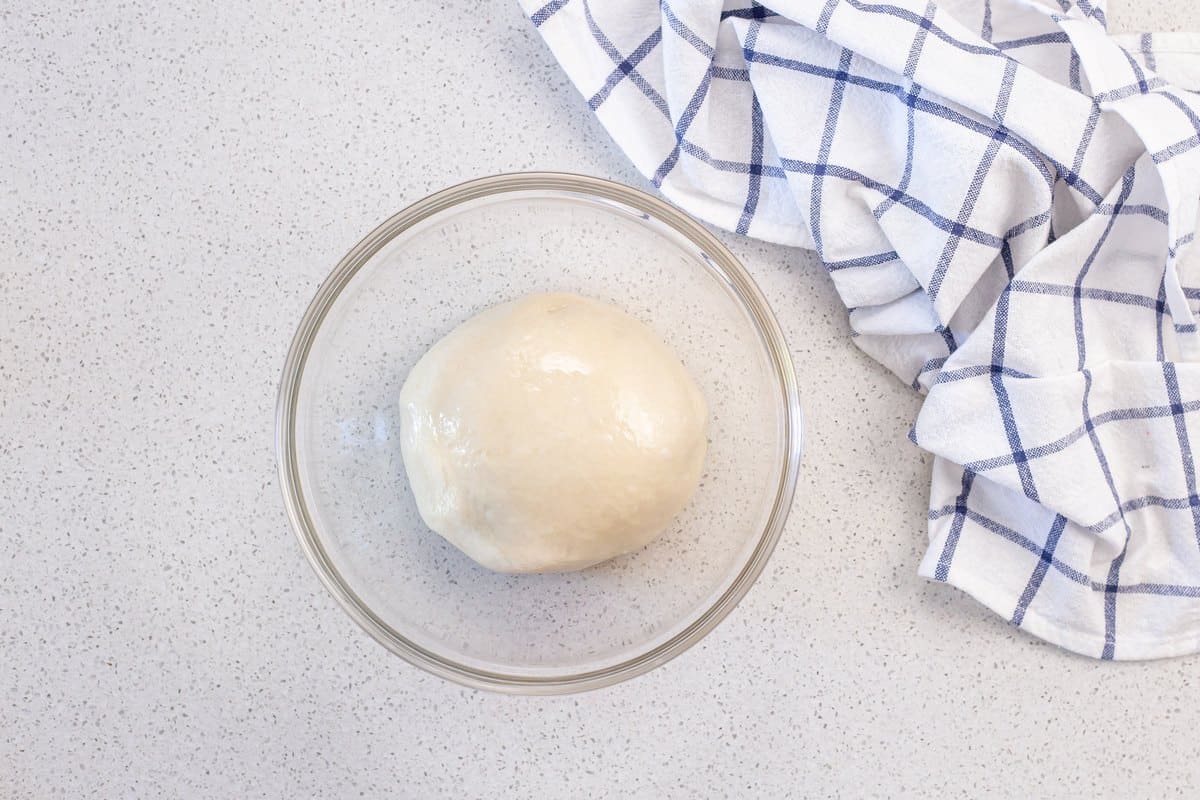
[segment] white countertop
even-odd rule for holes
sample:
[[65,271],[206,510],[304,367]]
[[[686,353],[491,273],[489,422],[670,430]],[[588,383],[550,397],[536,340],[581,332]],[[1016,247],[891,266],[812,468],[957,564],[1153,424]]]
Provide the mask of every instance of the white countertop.
[[[808,435],[800,496],[773,561],[741,606],[701,644],[661,669],[612,689],[561,698],[516,698],[471,691],[426,675],[378,646],[334,603],[305,560],[284,515],[273,454],[274,392],[292,331],[316,287],[337,260],[381,219],[435,189],[481,174],[537,168],[588,173],[647,188],[597,124],[514,3],[254,3],[233,11],[192,3],[18,3],[0,8],[0,572],[0,797],[771,797],[794,796],[1194,796],[1200,786],[1196,658],[1127,665],[1086,660],[1033,640],[955,590],[918,579],[930,461],[905,438],[920,398],[855,348],[831,284],[812,255],[724,235],[777,309],[801,377]],[[1200,28],[1200,9],[1189,0],[1113,1],[1113,30]]]

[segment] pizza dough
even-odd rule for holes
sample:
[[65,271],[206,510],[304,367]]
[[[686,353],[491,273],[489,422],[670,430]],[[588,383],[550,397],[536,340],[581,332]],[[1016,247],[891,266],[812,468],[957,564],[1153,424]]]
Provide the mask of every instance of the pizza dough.
[[491,308],[466,321],[434,345],[411,371],[400,393],[402,455],[418,510],[427,525],[484,567],[501,572],[574,571],[645,546],[684,506],[699,483],[706,450],[707,410],[704,398],[674,353],[645,325],[611,305],[570,294],[535,294]]

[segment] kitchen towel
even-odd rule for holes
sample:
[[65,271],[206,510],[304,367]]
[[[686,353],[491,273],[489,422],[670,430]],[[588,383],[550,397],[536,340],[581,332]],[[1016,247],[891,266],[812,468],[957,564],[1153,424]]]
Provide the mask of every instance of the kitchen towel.
[[667,197],[710,223],[757,238],[817,250],[848,310],[857,345],[927,396],[910,437],[935,455],[929,510],[929,546],[920,574],[958,587],[1032,634],[1085,655],[1107,659],[1145,659],[1200,651],[1200,505],[1195,458],[1200,449],[1200,352],[1196,324],[1200,287],[1200,247],[1193,244],[1200,202],[1200,38],[1187,33],[1109,37],[1102,0],[773,0],[759,4],[710,0],[521,0],[534,25],[615,141]]

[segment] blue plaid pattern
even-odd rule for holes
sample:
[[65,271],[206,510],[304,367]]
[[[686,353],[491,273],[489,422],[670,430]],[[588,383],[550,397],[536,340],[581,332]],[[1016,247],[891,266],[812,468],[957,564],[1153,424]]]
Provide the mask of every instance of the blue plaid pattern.
[[1200,296],[1200,249],[1191,248],[1200,208],[1200,96],[1200,38],[1183,33],[1109,37],[1100,0],[889,0],[726,2],[719,0],[522,0],[535,25],[618,144],[667,197],[714,224],[755,237],[817,250],[848,309],[857,344],[927,396],[910,438],[936,455],[930,499],[930,545],[921,574],[958,586],[1026,631],[1078,652],[1105,659],[1149,658],[1200,651],[1200,503],[1194,455],[1200,439],[1200,369],[1195,317]]

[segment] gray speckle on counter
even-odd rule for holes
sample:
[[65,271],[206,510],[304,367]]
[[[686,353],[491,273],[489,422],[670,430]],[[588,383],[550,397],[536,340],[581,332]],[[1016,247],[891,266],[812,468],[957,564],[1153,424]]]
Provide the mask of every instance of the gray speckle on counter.
[[[1194,796],[1200,781],[1193,660],[1101,665],[1032,640],[954,590],[919,580],[929,463],[904,437],[919,399],[855,349],[830,284],[811,255],[724,235],[777,309],[801,375],[808,431],[800,497],[775,558],[742,605],[705,641],[666,667],[615,688],[567,698],[516,698],[477,693],[428,676],[386,652],[350,622],[308,567],[283,514],[273,458],[274,391],[293,328],[320,281],[353,243],[388,215],[439,187],[490,172],[561,168],[645,186],[599,127],[513,3],[357,4],[17,3],[0,8],[0,643],[0,797],[261,797],[848,796]],[[1112,3],[1113,29],[1200,28],[1200,7],[1184,0]]]

